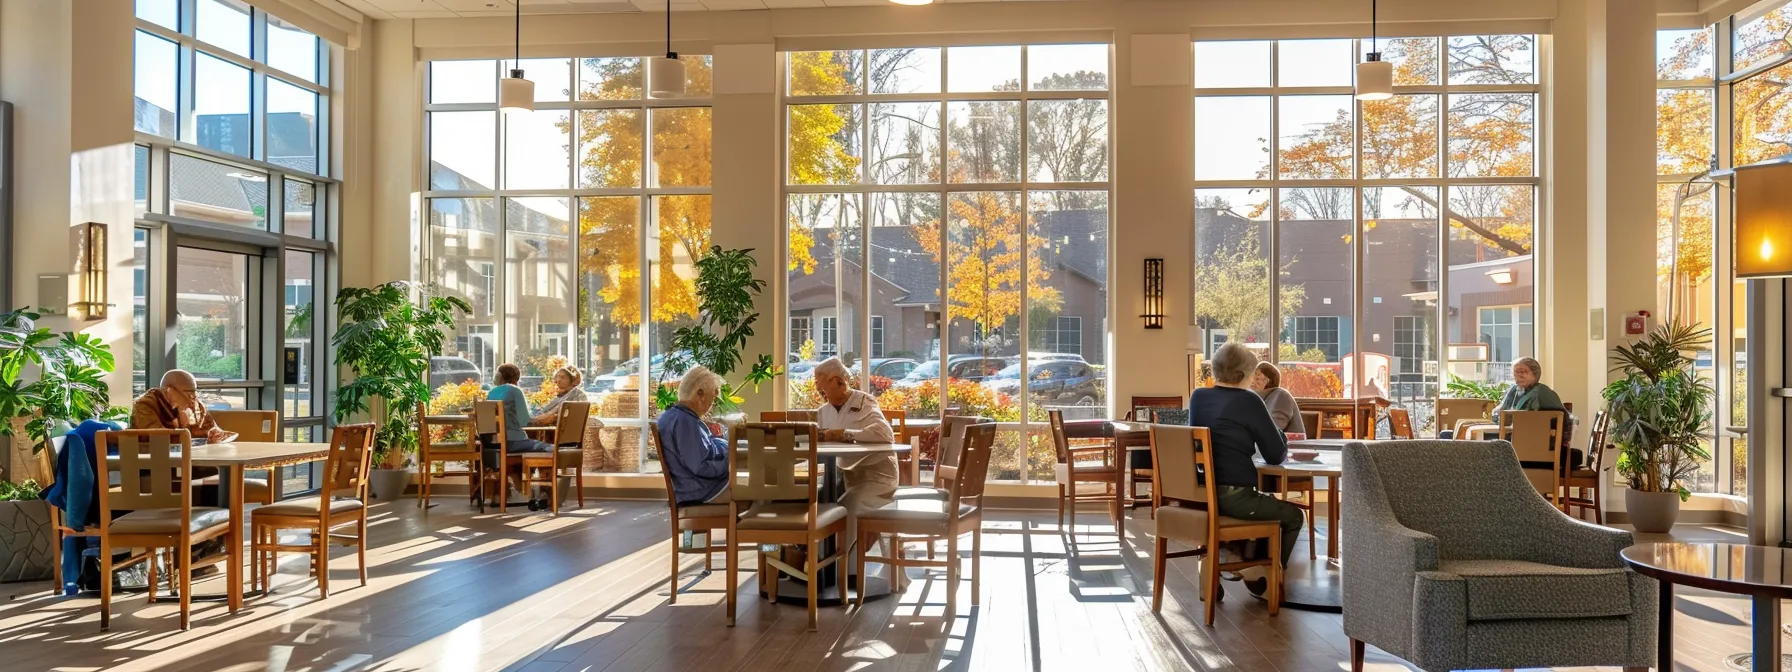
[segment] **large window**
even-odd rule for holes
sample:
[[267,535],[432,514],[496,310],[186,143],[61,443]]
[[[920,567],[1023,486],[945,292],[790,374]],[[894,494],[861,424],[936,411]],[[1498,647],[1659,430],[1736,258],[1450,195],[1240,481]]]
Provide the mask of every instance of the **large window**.
[[[1354,100],[1353,65],[1377,47],[1368,40],[1199,41],[1194,44],[1195,254],[1191,313],[1206,355],[1226,341],[1245,343],[1284,368],[1284,384],[1298,397],[1363,397],[1380,393],[1409,408],[1420,430],[1430,430],[1432,401],[1449,375],[1492,382],[1509,380],[1509,367],[1488,359],[1439,362],[1440,344],[1484,343],[1476,320],[1482,306],[1532,306],[1531,266],[1536,194],[1537,80],[1534,35],[1467,35],[1381,39],[1378,48],[1394,66],[1395,96],[1383,101]],[[1514,331],[1502,356],[1530,355],[1534,346],[1529,328]]]
[[710,57],[686,55],[687,97],[663,100],[646,97],[647,58],[525,59],[520,65],[536,84],[536,110],[505,114],[497,110],[498,75],[513,64],[490,60],[429,62],[426,89],[428,173],[424,278],[474,305],[430,374],[436,406],[452,409],[485,392],[499,363],[514,362],[524,370],[522,384],[537,405],[550,399],[552,371],[569,362],[581,368],[595,414],[603,419],[605,454],[587,456],[586,465],[612,472],[658,468],[646,449],[645,422],[654,415],[650,395],[657,385],[675,385],[683,372],[667,364],[671,331],[696,321],[695,263],[709,246],[711,165]]
[[1699,491],[1746,495],[1746,362],[1745,284],[1730,278],[1729,191],[1707,173],[1774,159],[1792,152],[1792,103],[1782,83],[1792,71],[1792,12],[1782,3],[1766,3],[1712,26],[1664,29],[1657,32],[1657,290],[1660,318],[1713,330],[1711,346],[1694,354],[1696,371],[1711,380],[1718,391],[1713,432],[1707,443],[1712,456],[1688,486]]
[[[803,356],[840,355],[856,366],[866,355],[914,358],[919,364],[901,380],[866,375],[858,382],[888,409],[907,411],[911,417],[939,417],[948,407],[1006,422],[991,473],[997,480],[1049,479],[1052,450],[1041,434],[1027,438],[1052,407],[1096,417],[1106,405],[1109,110],[1109,46],[1055,44],[803,52],[786,54],[786,255],[790,350]],[[1041,364],[1055,350],[1065,359],[1081,358],[1087,372],[1072,385],[1043,382]],[[807,377],[791,376],[790,408],[813,407],[820,403]],[[1061,340],[1053,327],[1068,318],[1087,326],[1087,336]],[[797,330],[803,319],[817,319],[817,335]]]
[[[189,369],[199,379],[202,399],[210,408],[280,409],[289,439],[319,438],[328,408],[322,396],[330,318],[327,306],[335,271],[333,205],[341,189],[330,160],[330,44],[241,0],[141,0],[136,3],[135,60],[135,229],[133,251],[133,392],[155,385],[165,370]],[[286,472],[285,490],[308,488],[312,468]]]

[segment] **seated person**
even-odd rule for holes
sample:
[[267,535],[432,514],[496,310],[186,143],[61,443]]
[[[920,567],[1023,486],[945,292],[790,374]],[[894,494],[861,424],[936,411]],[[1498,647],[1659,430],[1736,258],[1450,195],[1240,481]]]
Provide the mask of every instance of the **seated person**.
[[710,411],[720,392],[721,378],[703,366],[697,366],[685,372],[678,389],[679,401],[660,415],[657,421],[661,460],[671,479],[674,499],[681,506],[729,502],[729,446],[719,426],[703,421],[702,417]]
[[[851,373],[838,358],[831,358],[814,368],[814,385],[825,401],[817,410],[817,421],[823,441],[837,441],[871,443],[893,443],[895,435],[874,397],[851,386]],[[846,489],[839,501],[854,515],[848,521],[847,540],[856,539],[856,515],[860,512],[878,508],[890,503],[901,478],[895,453],[880,453],[851,460],[842,460],[837,464],[843,473]]]
[[[529,403],[523,390],[517,384],[522,373],[516,364],[504,363],[497,368],[496,379],[499,384],[489,391],[487,400],[500,401],[503,411],[507,455],[552,452],[552,447],[543,442],[529,438],[525,430],[530,418]],[[486,438],[484,457],[485,465],[498,465],[498,447],[494,439]]]
[[1253,374],[1251,388],[1261,396],[1270,412],[1272,419],[1279,430],[1285,433],[1305,434],[1306,430],[1298,404],[1292,394],[1280,386],[1281,369],[1271,362],[1259,362]]
[[195,378],[187,371],[176,369],[165,372],[159,387],[149,389],[133,403],[131,421],[131,429],[187,429],[194,439],[210,443],[224,443],[236,440],[237,434],[219,428],[206,409],[199,401]]
[[1524,411],[1547,410],[1564,411],[1566,410],[1559,396],[1548,386],[1540,382],[1541,366],[1539,361],[1530,357],[1521,357],[1513,362],[1512,371],[1515,384],[1507,389],[1491,416],[1494,422],[1498,422],[1500,412],[1508,410]]
[[534,426],[550,426],[557,423],[561,406],[567,402],[588,402],[587,394],[582,388],[582,373],[578,367],[569,364],[558,369],[552,374],[552,381],[556,388],[556,396],[538,409],[531,421]]
[[[1257,356],[1242,344],[1228,343],[1217,351],[1212,361],[1213,387],[1195,389],[1190,396],[1190,425],[1210,428],[1217,500],[1216,507],[1221,515],[1244,520],[1279,521],[1281,530],[1281,561],[1285,567],[1293,551],[1304,520],[1303,512],[1295,505],[1258,490],[1258,475],[1252,458],[1259,453],[1268,464],[1281,464],[1287,457],[1286,441],[1260,396],[1249,388],[1249,383],[1258,363]],[[1251,593],[1260,595],[1267,589],[1267,579],[1261,567],[1253,567],[1241,572]],[[1267,550],[1265,544],[1251,552],[1257,557],[1263,557]]]

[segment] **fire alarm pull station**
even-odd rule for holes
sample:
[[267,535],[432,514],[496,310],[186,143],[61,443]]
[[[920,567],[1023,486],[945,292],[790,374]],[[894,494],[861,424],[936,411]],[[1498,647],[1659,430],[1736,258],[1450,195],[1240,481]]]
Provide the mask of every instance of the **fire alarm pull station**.
[[1634,314],[1625,316],[1625,334],[1628,336],[1640,336],[1645,334],[1648,330],[1650,314],[1649,311],[1639,311]]

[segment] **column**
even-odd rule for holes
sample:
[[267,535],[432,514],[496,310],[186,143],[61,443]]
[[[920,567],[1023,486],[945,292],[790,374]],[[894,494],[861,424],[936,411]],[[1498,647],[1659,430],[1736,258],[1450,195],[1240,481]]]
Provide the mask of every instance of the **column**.
[[[756,276],[767,283],[755,306],[761,316],[743,354],[743,364],[729,380],[735,384],[761,354],[771,354],[780,367],[786,364],[776,345],[784,332],[784,271],[779,267],[781,232],[779,149],[781,138],[776,97],[776,51],[771,43],[715,45],[713,55],[714,69],[712,175],[712,243],[727,248],[752,248],[758,264]],[[747,401],[742,405],[749,418],[756,418],[761,411],[774,409],[775,390],[786,384],[781,377],[755,393],[750,386],[740,391]]]

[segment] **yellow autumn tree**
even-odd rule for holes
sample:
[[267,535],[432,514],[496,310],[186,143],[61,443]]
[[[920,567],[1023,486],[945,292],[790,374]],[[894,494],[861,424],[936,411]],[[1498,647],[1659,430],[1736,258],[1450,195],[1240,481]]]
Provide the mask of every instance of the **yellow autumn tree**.
[[[1001,327],[1021,313],[1022,256],[1043,251],[1049,241],[1045,235],[1022,236],[1032,224],[1024,220],[1018,193],[985,191],[954,195],[948,202],[945,250],[941,250],[939,218],[912,226],[912,236],[936,262],[948,265],[948,286],[944,292],[952,318],[972,320],[986,332]],[[1028,300],[1036,308],[1055,311],[1061,307],[1061,296],[1057,289],[1046,285],[1051,276],[1050,270],[1035,262],[1026,277]]]
[[[790,105],[788,132],[789,185],[845,184],[855,181],[861,161],[848,149],[857,145],[856,137],[859,132],[857,107],[850,105]],[[788,62],[789,91],[794,95],[844,95],[856,93],[857,52],[798,52],[790,54]],[[787,270],[812,274],[818,263],[813,255],[817,212],[793,206],[788,211]]]
[[[645,119],[641,109],[587,110],[578,112],[576,130],[581,188],[638,188],[645,182],[657,187],[695,187],[711,185],[712,122],[709,107],[655,108]],[[579,271],[599,281],[582,283],[582,304],[594,313],[601,303],[613,323],[625,327],[640,324],[643,314],[639,289],[642,270],[637,249],[642,224],[640,199],[634,196],[581,197],[579,207]],[[685,268],[708,248],[712,219],[708,195],[675,195],[656,198],[657,270],[653,277],[653,319],[664,323],[697,317],[697,305],[692,279],[674,272]],[[583,59],[587,80],[598,82],[579,91],[579,100],[639,100],[643,95],[641,59]],[[684,56],[688,91],[709,91],[713,75],[707,57]],[[650,118],[653,156],[645,156]]]

